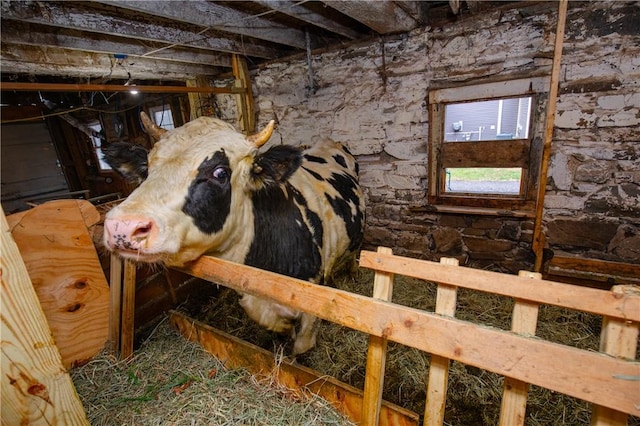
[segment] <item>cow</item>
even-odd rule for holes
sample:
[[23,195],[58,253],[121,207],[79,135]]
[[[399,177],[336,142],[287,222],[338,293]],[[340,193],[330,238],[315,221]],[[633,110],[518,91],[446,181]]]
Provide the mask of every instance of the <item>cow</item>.
[[[246,137],[224,121],[209,117],[200,117],[178,128],[167,131],[156,126],[143,111],[140,118],[147,132],[156,142],[146,158],[141,158],[139,147],[128,149],[122,146],[105,150],[105,159],[130,182],[142,182],[126,199],[107,213],[104,224],[104,243],[108,250],[133,261],[180,267],[205,254],[320,284],[329,284],[334,268],[346,265],[353,266],[362,242],[365,210],[363,195],[358,182],[358,163],[345,146],[328,140],[306,148],[288,145],[276,145],[263,152],[258,149],[269,140],[274,128],[273,120],[262,131]],[[315,346],[318,320],[313,316],[265,299],[241,293],[240,304],[250,318],[269,330],[290,335],[293,339],[293,355],[303,354]]]

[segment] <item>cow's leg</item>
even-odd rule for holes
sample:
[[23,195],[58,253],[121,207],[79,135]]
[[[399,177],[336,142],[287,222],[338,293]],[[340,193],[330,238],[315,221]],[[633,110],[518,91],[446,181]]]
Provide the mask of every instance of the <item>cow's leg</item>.
[[295,338],[293,352],[293,356],[307,352],[314,347],[316,343],[316,337],[320,322],[318,318],[312,315],[302,312],[300,320],[300,326]]

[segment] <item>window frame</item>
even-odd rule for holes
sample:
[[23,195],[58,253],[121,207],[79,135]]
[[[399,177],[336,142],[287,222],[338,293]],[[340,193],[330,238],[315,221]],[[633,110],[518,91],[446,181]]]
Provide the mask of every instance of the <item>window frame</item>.
[[[535,212],[544,129],[544,125],[539,118],[546,102],[548,91],[549,77],[534,77],[530,78],[452,86],[435,87],[429,90],[428,114],[429,118],[428,203],[438,211],[473,212],[497,215],[518,215],[532,216]],[[468,102],[515,98],[532,97],[528,137],[508,140],[499,139],[469,142],[445,141],[445,111],[447,105]],[[463,168],[466,167],[521,167],[520,190],[518,194],[476,193],[452,192],[446,190],[446,168]]]
[[[96,160],[97,167],[100,172],[112,172],[113,168],[104,160],[104,155],[102,151],[102,144],[103,140],[99,137],[95,136],[90,136],[91,143],[94,156]],[[103,128],[101,121],[97,120],[88,123],[87,127],[98,133],[102,132]]]

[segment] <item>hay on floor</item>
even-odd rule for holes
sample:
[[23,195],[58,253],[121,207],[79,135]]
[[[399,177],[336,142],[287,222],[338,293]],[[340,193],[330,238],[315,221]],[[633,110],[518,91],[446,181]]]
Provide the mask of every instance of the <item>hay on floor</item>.
[[166,320],[162,322],[129,360],[120,361],[105,351],[86,364],[71,370],[71,376],[92,426],[109,425],[233,425],[353,425],[325,401],[313,395],[303,398],[278,385],[269,377],[258,377],[243,370],[228,370],[215,358],[209,354],[198,344],[187,341],[170,326]]

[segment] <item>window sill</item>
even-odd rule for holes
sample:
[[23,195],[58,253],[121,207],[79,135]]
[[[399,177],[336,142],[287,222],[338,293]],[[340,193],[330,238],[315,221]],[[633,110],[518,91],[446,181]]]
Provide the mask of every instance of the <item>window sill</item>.
[[481,215],[490,216],[497,216],[523,218],[535,218],[535,212],[526,210],[513,210],[490,208],[443,205],[429,205],[427,206],[413,207],[409,210],[416,213],[423,212],[452,213],[453,214]]

